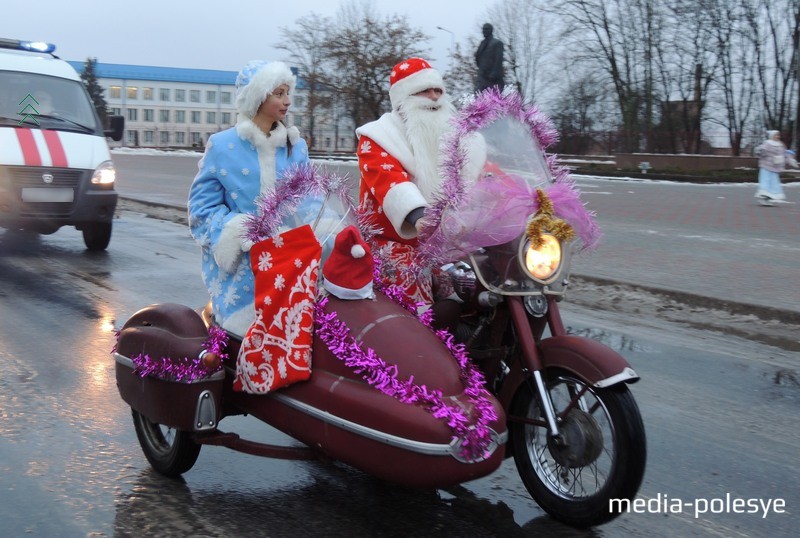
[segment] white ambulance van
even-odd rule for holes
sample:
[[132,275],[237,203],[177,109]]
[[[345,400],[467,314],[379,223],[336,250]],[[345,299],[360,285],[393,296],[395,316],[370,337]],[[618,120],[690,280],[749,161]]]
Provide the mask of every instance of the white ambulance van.
[[78,74],[70,65],[53,54],[55,47],[50,44],[0,38],[0,227],[49,234],[68,224],[81,231],[87,249],[93,251],[105,250],[110,240],[118,192],[114,191],[115,172],[106,138],[121,140],[124,126],[124,117],[112,116],[109,130],[104,131],[92,102]]

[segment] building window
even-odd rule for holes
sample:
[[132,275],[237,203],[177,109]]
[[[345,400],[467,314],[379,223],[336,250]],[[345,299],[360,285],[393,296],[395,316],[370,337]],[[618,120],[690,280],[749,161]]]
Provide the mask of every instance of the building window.
[[127,130],[126,140],[128,144],[137,145],[138,145],[138,132],[135,130]]
[[175,123],[186,123],[185,114],[185,110],[176,110],[175,113]]
[[166,88],[160,88],[159,91],[160,101],[169,101],[170,99],[170,89]]
[[160,144],[163,145],[169,145],[170,132],[166,131],[161,131],[160,134]]
[[200,101],[200,90],[190,90],[190,102],[197,103],[201,102]]
[[220,103],[223,104],[231,104],[231,92],[224,91],[220,93]]
[[111,115],[121,115],[121,108],[117,107],[110,107]]
[[191,114],[191,123],[200,123],[201,121],[201,112],[199,111],[192,111]]
[[191,143],[193,146],[196,145],[200,145],[202,144],[202,140],[201,133],[199,132],[191,132]]
[[163,110],[159,110],[159,121],[162,122],[169,122],[170,120],[170,112],[169,110],[161,109]]
[[215,104],[217,99],[217,92],[215,91],[206,91],[206,102],[209,103]]
[[153,100],[154,98],[154,89],[149,87],[146,87],[142,88],[142,99],[147,100]]
[[150,145],[154,144],[153,143],[153,131],[144,131],[144,143]]
[[209,124],[215,124],[216,122],[216,113],[214,112],[207,112],[206,115],[206,123]]
[[185,133],[183,132],[176,132],[176,140],[175,140],[177,145],[184,145],[185,143]]
[[137,121],[138,115],[138,109],[132,108],[131,108],[127,110],[127,119],[130,121]]
[[231,113],[227,112],[223,112],[222,114],[221,112],[221,120],[222,124],[226,124],[226,125],[231,123]]
[[126,90],[127,98],[130,99],[137,99],[138,91],[138,87],[127,87]]
[[121,86],[110,86],[109,89],[109,98],[116,99],[122,98],[121,97]]
[[182,89],[176,89],[175,92],[175,101],[178,102],[185,102],[186,98],[186,90]]
[[154,120],[154,110],[152,109],[143,109],[143,121],[148,122],[153,122]]

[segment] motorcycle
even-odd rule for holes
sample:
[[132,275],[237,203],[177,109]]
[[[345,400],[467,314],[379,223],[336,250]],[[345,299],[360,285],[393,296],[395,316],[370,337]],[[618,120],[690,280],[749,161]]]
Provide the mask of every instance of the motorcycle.
[[[427,211],[414,268],[442,267],[436,278],[460,312],[452,332],[433,329],[431,317],[406,302],[394,288],[379,286],[374,299],[345,300],[329,295],[316,302],[310,378],[260,396],[233,390],[234,364],[243,339],[216,326],[209,307],[197,311],[178,304],[151,305],[134,314],[120,330],[115,351],[117,385],[123,400],[131,407],[136,434],[147,460],[161,475],[178,476],[192,468],[203,445],[217,445],[254,455],[286,459],[332,458],[391,483],[420,488],[444,488],[491,474],[510,456],[531,496],[550,516],[575,527],[595,526],[619,516],[610,499],[632,499],[639,489],[646,463],[645,431],[638,408],[628,386],[640,378],[622,356],[594,340],[568,334],[558,309],[568,287],[571,255],[594,246],[600,234],[565,169],[543,151],[556,137],[548,119],[514,93],[487,90],[462,107],[447,141],[441,193]],[[275,194],[270,211],[291,214],[300,196],[320,192],[326,203],[314,225],[325,265],[332,236],[353,223],[368,240],[375,232],[349,196],[346,180],[311,168],[302,179],[284,182],[302,190]],[[247,440],[219,429],[220,420],[232,415],[251,415],[301,442],[303,447],[274,445]],[[385,268],[388,262],[376,251],[376,262]]]

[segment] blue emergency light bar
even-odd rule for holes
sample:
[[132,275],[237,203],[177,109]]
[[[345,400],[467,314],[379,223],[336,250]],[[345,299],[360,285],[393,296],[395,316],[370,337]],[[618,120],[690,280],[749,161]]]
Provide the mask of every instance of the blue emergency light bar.
[[46,53],[53,53],[57,47],[54,44],[37,41],[24,41],[4,38],[0,38],[0,48],[5,48],[9,49],[22,50],[33,52]]

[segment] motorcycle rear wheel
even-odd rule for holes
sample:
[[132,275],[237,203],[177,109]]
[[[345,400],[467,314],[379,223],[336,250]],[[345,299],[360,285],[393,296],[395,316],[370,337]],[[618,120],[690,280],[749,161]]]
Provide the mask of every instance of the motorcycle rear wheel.
[[[552,441],[545,426],[511,421],[509,425],[515,463],[524,484],[535,501],[554,518],[575,527],[588,527],[606,522],[618,516],[622,507],[617,503],[612,511],[610,499],[631,499],[636,495],[644,474],[646,459],[646,443],[644,427],[637,405],[626,385],[603,388],[591,387],[573,374],[558,370],[546,371],[545,382],[559,420],[560,431],[567,441],[568,447],[561,447]],[[544,423],[545,419],[532,387],[526,384],[520,388],[513,403],[511,415]],[[567,416],[561,415],[573,404]]]
[[190,433],[153,422],[143,415],[132,409],[133,422],[138,439],[145,456],[153,468],[159,473],[169,477],[177,477],[191,469],[199,456],[201,445],[193,441]]

